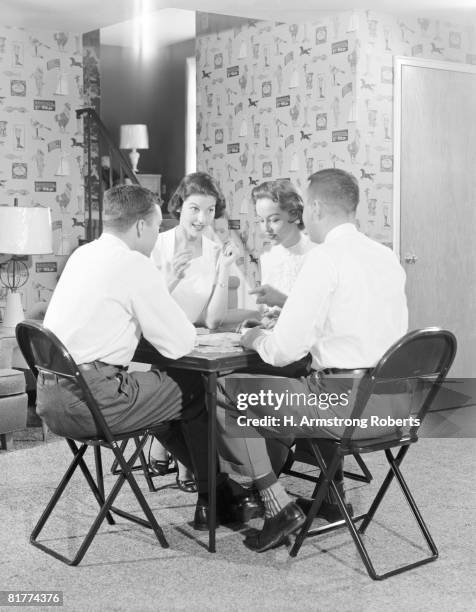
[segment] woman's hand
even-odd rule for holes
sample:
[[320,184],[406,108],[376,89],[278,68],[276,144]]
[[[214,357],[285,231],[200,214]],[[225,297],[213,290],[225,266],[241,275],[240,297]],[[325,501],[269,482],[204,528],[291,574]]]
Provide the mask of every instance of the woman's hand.
[[254,289],[249,291],[249,295],[257,295],[256,304],[264,304],[270,307],[275,306],[283,307],[286,300],[287,296],[279,291],[273,287],[265,284]]
[[189,250],[184,250],[175,254],[172,261],[171,270],[171,277],[168,284],[169,286],[169,291],[172,291],[178,283],[184,276],[186,271],[190,264],[192,257],[192,252]]
[[243,333],[248,329],[261,326],[261,321],[257,319],[245,319],[237,326],[236,331],[236,332],[241,333],[239,332]]
[[228,268],[235,262],[238,256],[238,249],[233,242],[228,242],[223,245],[219,258],[218,262],[218,266]]

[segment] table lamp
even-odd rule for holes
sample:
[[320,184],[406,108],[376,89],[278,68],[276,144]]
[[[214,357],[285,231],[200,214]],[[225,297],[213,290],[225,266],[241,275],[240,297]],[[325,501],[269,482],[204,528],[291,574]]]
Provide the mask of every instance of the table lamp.
[[0,206],[0,253],[6,253],[13,256],[0,266],[0,281],[7,289],[6,307],[3,323],[4,327],[15,327],[24,317],[20,294],[17,290],[27,282],[29,273],[27,264],[18,257],[20,256],[53,253],[52,240],[51,213],[50,208],[36,207]]
[[120,149],[132,149],[129,155],[131,163],[132,169],[136,174],[138,171],[139,152],[136,149],[148,149],[149,147],[147,126],[142,124],[133,124],[129,125],[121,125],[120,130]]

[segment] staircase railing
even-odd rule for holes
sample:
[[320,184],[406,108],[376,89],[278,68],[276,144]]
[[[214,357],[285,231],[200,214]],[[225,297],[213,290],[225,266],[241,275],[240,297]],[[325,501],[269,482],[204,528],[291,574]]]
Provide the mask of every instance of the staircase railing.
[[[85,191],[85,227],[86,241],[91,241],[102,233],[103,217],[103,192],[114,185],[129,182],[133,184],[140,184],[126,155],[118,148],[106,127],[95,110],[91,107],[76,109],[76,116],[83,119],[85,162],[83,168],[83,175]],[[108,164],[104,163],[107,156]]]

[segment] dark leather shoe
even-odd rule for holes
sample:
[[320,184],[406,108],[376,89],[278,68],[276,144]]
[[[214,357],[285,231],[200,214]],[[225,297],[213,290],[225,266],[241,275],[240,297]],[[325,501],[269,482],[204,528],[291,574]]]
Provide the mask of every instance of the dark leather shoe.
[[[333,523],[344,519],[337,504],[332,503],[325,501],[323,501],[320,508],[317,512],[316,517],[324,518],[328,523]],[[296,499],[296,503],[301,509],[307,515],[311,507],[313,500],[309,498],[300,497]],[[353,509],[352,504],[346,503],[345,505],[348,513],[352,518],[353,514]]]
[[[224,506],[217,498],[216,526],[243,522],[242,519],[250,510],[247,503],[244,503],[231,506],[230,505]],[[198,501],[196,506],[193,526],[195,530],[204,531],[209,530],[209,509],[208,502],[204,502]]]
[[[217,526],[220,524],[225,525],[235,523],[245,523],[254,518],[264,516],[264,505],[257,491],[250,489],[246,489],[234,482],[232,485],[226,481],[222,486],[217,489]],[[208,530],[208,502],[198,501],[195,512],[194,523],[194,528],[203,531]]]
[[[209,522],[208,503],[204,502],[198,501],[196,506],[194,518],[193,527],[196,530],[203,531],[207,531],[209,528]],[[217,515],[217,528],[219,525],[219,518]]]
[[265,510],[264,505],[257,491],[248,490],[246,494],[240,497],[235,498],[224,507],[223,507],[220,515],[223,524],[232,523],[246,523],[252,519],[255,518],[263,517]]
[[[337,503],[336,504],[334,494],[330,491],[330,499],[335,501],[329,501],[328,497],[325,498],[317,512],[316,517],[324,518],[327,522],[332,523],[342,520],[344,518]],[[346,509],[350,516],[353,516],[353,509],[352,504],[346,502],[344,488],[342,480],[335,483],[344,502]],[[310,498],[299,497],[296,501],[297,504],[303,511],[307,515],[311,507],[313,500]]]
[[220,516],[220,520],[222,524],[237,523],[245,523],[254,518],[264,516],[264,505],[257,490],[253,488],[248,489],[243,487],[238,483],[228,478],[217,490],[217,511]]
[[257,535],[249,537],[245,539],[245,545],[256,552],[263,552],[280,545],[288,536],[296,531],[302,526],[305,521],[305,515],[296,503],[290,502],[275,516],[265,520],[262,530]]

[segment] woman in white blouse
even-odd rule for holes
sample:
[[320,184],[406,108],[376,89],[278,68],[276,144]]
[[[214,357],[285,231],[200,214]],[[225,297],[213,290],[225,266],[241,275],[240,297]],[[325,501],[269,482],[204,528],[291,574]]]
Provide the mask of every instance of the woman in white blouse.
[[[212,225],[214,219],[222,216],[225,209],[225,201],[217,182],[205,172],[195,172],[184,177],[170,200],[168,207],[169,212],[179,220],[179,224],[173,229],[160,233],[152,255],[154,261],[164,274],[171,295],[184,311],[191,322],[213,329],[219,326],[227,310],[228,296],[228,283],[231,266],[236,259],[237,249],[230,243],[221,246],[207,237],[204,232]],[[155,440],[151,448],[151,466],[154,472],[159,474],[168,472],[168,460],[166,450]],[[185,466],[178,464],[177,484],[183,491],[192,492],[196,489],[191,474],[187,472]]]
[[159,235],[152,257],[157,266],[163,271],[171,294],[193,323],[200,324],[212,329],[218,327],[223,318],[227,308],[228,294],[228,282],[231,264],[236,260],[237,251],[231,243],[221,246],[206,236],[205,232],[212,224],[214,219],[222,216],[225,209],[225,202],[217,182],[209,175],[203,172],[195,172],[184,177],[169,202],[168,209],[180,222],[176,227]]
[[315,246],[302,231],[304,227],[302,219],[303,204],[302,199],[290,181],[284,180],[266,181],[252,190],[252,198],[255,204],[261,230],[267,242],[271,244],[271,248],[263,253],[260,258],[261,276],[261,285],[249,292],[257,295],[257,304],[263,304],[263,319],[262,323],[266,326],[271,326],[275,322],[301,268],[307,252]]
[[[249,293],[257,295],[257,303],[262,305],[261,320],[254,319],[243,321],[241,328],[259,326],[269,328],[274,326],[308,253],[315,245],[302,230],[304,226],[302,219],[303,205],[301,197],[289,180],[276,180],[265,182],[253,189],[252,195],[260,225],[265,241],[272,246],[260,256],[261,273],[261,285]],[[226,391],[230,397],[235,397],[242,392],[248,394],[261,392],[263,381],[260,377],[235,374],[226,377]],[[267,451],[273,467],[278,474],[288,457],[291,463],[293,457],[289,453],[289,446],[294,441],[283,437],[275,441],[269,439]],[[243,474],[234,454],[226,454],[226,450],[222,448],[221,457],[221,467],[225,472]],[[270,389],[277,384],[276,391],[282,391],[279,381],[284,380],[290,389],[289,379],[276,378],[274,384],[270,378],[267,382]],[[244,442],[236,438],[234,449],[238,451]],[[219,414],[223,407],[218,406]]]

